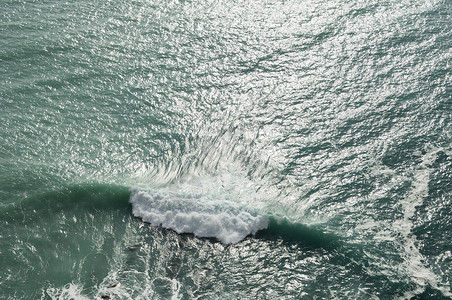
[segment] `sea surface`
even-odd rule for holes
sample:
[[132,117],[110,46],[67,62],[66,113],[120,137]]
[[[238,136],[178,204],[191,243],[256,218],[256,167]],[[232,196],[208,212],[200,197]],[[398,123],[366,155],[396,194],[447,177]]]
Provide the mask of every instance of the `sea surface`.
[[142,0],[0,0],[0,299],[419,299],[452,299],[452,0]]

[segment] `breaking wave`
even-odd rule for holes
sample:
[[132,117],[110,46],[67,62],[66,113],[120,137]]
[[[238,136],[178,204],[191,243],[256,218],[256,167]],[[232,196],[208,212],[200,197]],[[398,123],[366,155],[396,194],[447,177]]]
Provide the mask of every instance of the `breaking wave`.
[[216,238],[224,244],[231,244],[239,242],[249,235],[254,235],[258,231],[267,228],[269,223],[268,216],[232,200],[215,196],[155,191],[148,191],[132,190],[130,201],[132,203],[134,216],[142,218],[142,220],[155,226],[159,226],[176,231],[178,233],[191,233],[198,237]]

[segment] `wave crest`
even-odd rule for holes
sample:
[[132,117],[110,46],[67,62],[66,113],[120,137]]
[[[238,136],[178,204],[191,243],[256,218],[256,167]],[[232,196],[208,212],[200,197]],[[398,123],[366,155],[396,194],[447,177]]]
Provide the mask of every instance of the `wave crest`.
[[257,231],[268,228],[268,217],[241,205],[233,201],[204,195],[182,194],[167,192],[144,191],[134,190],[131,195],[130,200],[132,204],[134,216],[142,218],[142,220],[154,226],[159,226],[173,230],[179,233],[191,233],[198,237],[203,237],[216,238],[225,244],[233,244],[239,242],[249,235],[254,235]]

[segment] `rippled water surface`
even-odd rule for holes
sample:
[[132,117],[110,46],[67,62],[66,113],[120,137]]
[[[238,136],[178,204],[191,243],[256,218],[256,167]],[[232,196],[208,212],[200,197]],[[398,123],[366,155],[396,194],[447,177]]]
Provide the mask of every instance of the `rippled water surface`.
[[0,261],[0,299],[452,299],[452,3],[448,1],[383,0],[283,1],[217,1],[77,0],[68,2],[51,0],[3,0],[0,12]]

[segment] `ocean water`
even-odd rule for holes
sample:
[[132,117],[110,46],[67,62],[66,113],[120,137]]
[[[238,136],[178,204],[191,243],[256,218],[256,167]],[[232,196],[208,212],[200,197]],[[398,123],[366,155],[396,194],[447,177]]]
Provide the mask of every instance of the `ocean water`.
[[452,2],[448,0],[230,0],[88,0],[1,0],[0,21],[0,299],[452,299]]

